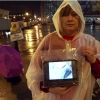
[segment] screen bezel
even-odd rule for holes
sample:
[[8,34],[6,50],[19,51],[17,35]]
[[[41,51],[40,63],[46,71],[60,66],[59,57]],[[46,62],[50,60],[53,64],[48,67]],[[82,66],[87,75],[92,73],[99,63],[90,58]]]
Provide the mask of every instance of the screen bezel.
[[[78,84],[79,80],[78,75],[78,68],[77,63],[78,61],[74,59],[70,59],[72,60],[66,60],[60,61],[62,60],[58,61],[47,61],[43,62],[43,67],[44,81],[43,79],[44,86],[48,87],[61,86],[65,86],[67,83],[67,85],[70,84],[71,85],[76,84],[74,85]],[[57,79],[53,80],[49,80],[49,62],[63,62],[64,61],[72,61],[72,68],[73,78],[71,79],[59,79],[55,80]]]

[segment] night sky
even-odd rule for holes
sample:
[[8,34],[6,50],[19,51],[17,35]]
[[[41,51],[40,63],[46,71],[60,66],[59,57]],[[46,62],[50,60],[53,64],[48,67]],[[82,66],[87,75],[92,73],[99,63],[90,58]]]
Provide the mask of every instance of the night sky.
[[41,1],[0,1],[0,9],[4,9],[10,11],[10,13],[14,13],[23,12],[23,13],[26,12],[31,12],[35,14],[39,17],[40,17],[40,7]]

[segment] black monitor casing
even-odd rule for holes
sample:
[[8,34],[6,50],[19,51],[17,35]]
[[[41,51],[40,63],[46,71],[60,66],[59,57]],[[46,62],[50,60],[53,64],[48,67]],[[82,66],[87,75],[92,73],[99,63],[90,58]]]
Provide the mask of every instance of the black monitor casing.
[[[71,60],[56,61],[47,61],[43,62],[43,70],[44,76],[43,85],[46,87],[65,87],[74,85],[78,85],[79,84],[79,80],[78,69],[78,61],[74,59],[69,59]],[[71,79],[59,79],[55,80],[57,79],[53,80],[49,80],[49,62],[63,62],[64,61],[72,61],[72,68],[73,78]]]

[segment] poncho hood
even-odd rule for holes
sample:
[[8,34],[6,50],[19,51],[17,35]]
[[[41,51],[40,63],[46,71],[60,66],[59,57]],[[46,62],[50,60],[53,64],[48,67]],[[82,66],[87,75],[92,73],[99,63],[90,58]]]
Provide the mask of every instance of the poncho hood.
[[53,17],[53,22],[57,33],[61,38],[60,32],[59,34],[59,29],[61,29],[60,26],[61,28],[60,23],[61,25],[60,20],[60,13],[61,9],[68,5],[69,4],[74,11],[80,16],[81,22],[81,26],[79,32],[75,37],[74,39],[80,36],[80,34],[82,34],[84,30],[85,26],[85,22],[82,10],[80,5],[78,1],[76,0],[64,0],[57,10]]

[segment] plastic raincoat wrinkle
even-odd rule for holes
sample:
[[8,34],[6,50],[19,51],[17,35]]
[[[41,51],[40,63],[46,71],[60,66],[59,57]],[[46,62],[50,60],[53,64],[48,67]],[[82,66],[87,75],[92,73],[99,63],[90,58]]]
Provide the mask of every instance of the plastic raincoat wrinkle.
[[[96,40],[95,39],[95,38],[87,34],[84,34],[83,32],[85,25],[85,23],[81,8],[78,3],[77,1],[67,0],[68,1],[63,1],[63,2],[58,9],[55,14],[53,18],[54,26],[55,24],[56,31],[53,32],[44,37],[42,41],[35,52],[32,58],[28,69],[26,75],[28,87],[31,90],[32,94],[33,100],[91,100],[93,88],[95,82],[95,78],[94,77],[91,73],[91,66],[89,62],[87,61],[86,60],[82,71],[83,75],[82,79],[81,80],[81,84],[77,86],[68,92],[64,95],[62,96],[58,95],[48,92],[49,93],[45,93],[41,91],[40,90],[40,81],[43,81],[42,64],[41,55],[41,51],[44,50],[50,50],[65,49],[66,47],[66,43],[69,43],[72,49],[73,48],[77,48],[77,49],[82,46],[87,46],[85,45],[91,46],[93,47],[95,51],[95,55],[96,55],[100,54],[100,42]],[[74,11],[80,16],[82,23],[79,33],[75,36],[73,40],[69,42],[69,41],[63,39],[60,34],[59,31],[60,28],[59,15],[60,10],[68,4],[69,4]],[[96,57],[100,58],[97,56],[96,56]]]

